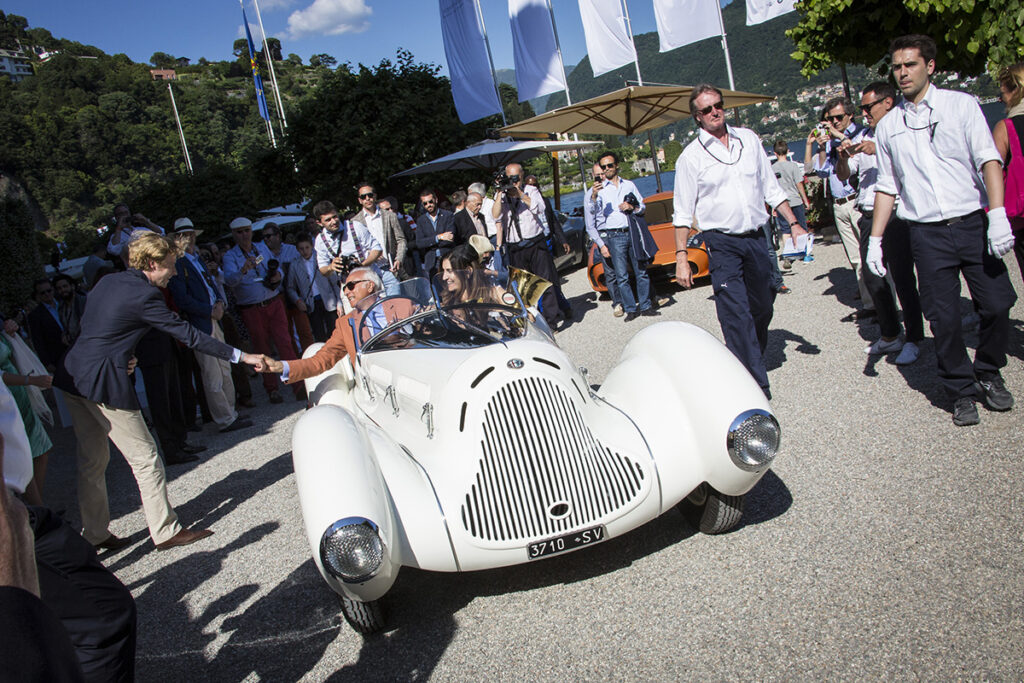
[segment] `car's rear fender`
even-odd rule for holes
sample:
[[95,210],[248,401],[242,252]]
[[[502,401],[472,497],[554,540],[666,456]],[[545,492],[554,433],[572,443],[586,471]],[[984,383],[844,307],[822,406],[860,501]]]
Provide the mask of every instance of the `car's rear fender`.
[[[373,600],[384,594],[392,585],[402,564],[402,542],[396,531],[395,517],[381,471],[374,456],[373,447],[365,429],[348,410],[334,405],[320,405],[306,412],[294,426],[292,441],[292,457],[307,536],[315,563],[326,581],[335,591],[361,601]],[[320,542],[324,531],[337,521],[352,517],[368,519],[376,525],[385,549],[385,557],[379,570],[373,578],[361,584],[343,583],[325,570],[320,557]]]
[[727,438],[729,428],[737,416],[750,409],[771,410],[762,391],[744,367],[724,345],[702,328],[682,322],[665,322],[649,326],[634,337],[624,348],[620,362],[609,374],[599,393],[603,398],[629,415],[645,438],[657,464],[662,491],[663,512],[705,481],[721,492],[730,495],[742,495],[751,489],[767,468],[754,472],[742,470],[734,464],[728,453]]

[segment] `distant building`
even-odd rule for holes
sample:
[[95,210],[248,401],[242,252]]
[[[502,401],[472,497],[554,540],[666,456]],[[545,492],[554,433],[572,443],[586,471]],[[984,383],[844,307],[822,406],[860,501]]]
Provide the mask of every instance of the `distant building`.
[[659,148],[657,152],[657,159],[660,164],[665,164],[665,152],[664,148]]
[[30,62],[21,50],[16,50],[0,49],[0,75],[6,75],[14,82],[18,82],[34,73]]
[[[634,173],[644,175],[648,175],[654,173],[654,161],[649,157],[644,157],[632,162],[632,168]],[[663,157],[663,152],[661,156]]]
[[176,73],[174,69],[150,69],[150,73],[153,80],[176,80],[177,78]]

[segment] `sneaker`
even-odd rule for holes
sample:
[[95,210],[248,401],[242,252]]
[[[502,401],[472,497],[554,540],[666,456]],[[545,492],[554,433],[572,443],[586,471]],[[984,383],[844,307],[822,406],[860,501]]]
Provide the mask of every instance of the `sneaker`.
[[864,349],[864,352],[869,355],[884,355],[896,352],[901,351],[904,345],[903,341],[897,337],[896,339],[886,341],[880,338]]
[[783,271],[790,271],[792,268],[792,260],[787,258],[781,259],[781,267]]
[[1006,388],[1002,377],[997,375],[987,379],[977,381],[981,389],[983,403],[988,409],[999,412],[1009,411],[1014,406],[1014,400],[1012,395]]
[[658,296],[656,299],[656,305],[659,307],[663,307],[669,305],[671,302],[671,298],[664,296]]
[[652,317],[659,316],[662,314],[654,308],[649,308],[640,312],[639,315],[647,317]]
[[952,420],[955,425],[960,426],[967,426],[979,424],[980,419],[974,399],[969,397],[963,397],[956,400],[954,407]]
[[631,322],[639,317],[640,313],[633,311],[635,312],[630,312],[625,314],[624,322]]
[[805,255],[802,260],[805,263],[809,263],[814,261],[814,259],[813,255]]
[[778,289],[776,291],[777,294],[788,294],[792,293],[792,291],[787,285],[783,285]]
[[614,304],[613,307],[613,317],[622,317],[624,314],[624,310],[622,304]]
[[918,346],[912,342],[906,342],[899,354],[894,361],[896,365],[909,365],[914,363],[918,359],[920,351]]

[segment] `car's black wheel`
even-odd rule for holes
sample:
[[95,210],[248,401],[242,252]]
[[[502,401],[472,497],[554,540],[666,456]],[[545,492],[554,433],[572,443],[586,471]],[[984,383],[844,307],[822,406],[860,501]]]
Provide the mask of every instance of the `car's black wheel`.
[[367,602],[359,602],[342,596],[342,613],[346,620],[355,631],[364,635],[370,635],[383,630],[386,626],[382,607],[379,600],[375,600]]
[[742,518],[744,496],[730,496],[719,492],[704,482],[677,506],[689,524],[694,528],[705,534],[718,534],[726,532],[734,528]]

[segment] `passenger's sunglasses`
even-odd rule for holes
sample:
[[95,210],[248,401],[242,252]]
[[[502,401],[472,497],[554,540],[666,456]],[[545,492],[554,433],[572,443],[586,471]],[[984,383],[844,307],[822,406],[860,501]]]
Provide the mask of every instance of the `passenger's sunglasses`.
[[347,291],[352,291],[356,285],[363,282],[369,281],[365,279],[361,279],[357,280],[350,281],[345,283],[344,288]]
[[714,110],[724,110],[724,102],[720,100],[706,107],[697,110],[697,113],[703,116],[710,114]]

